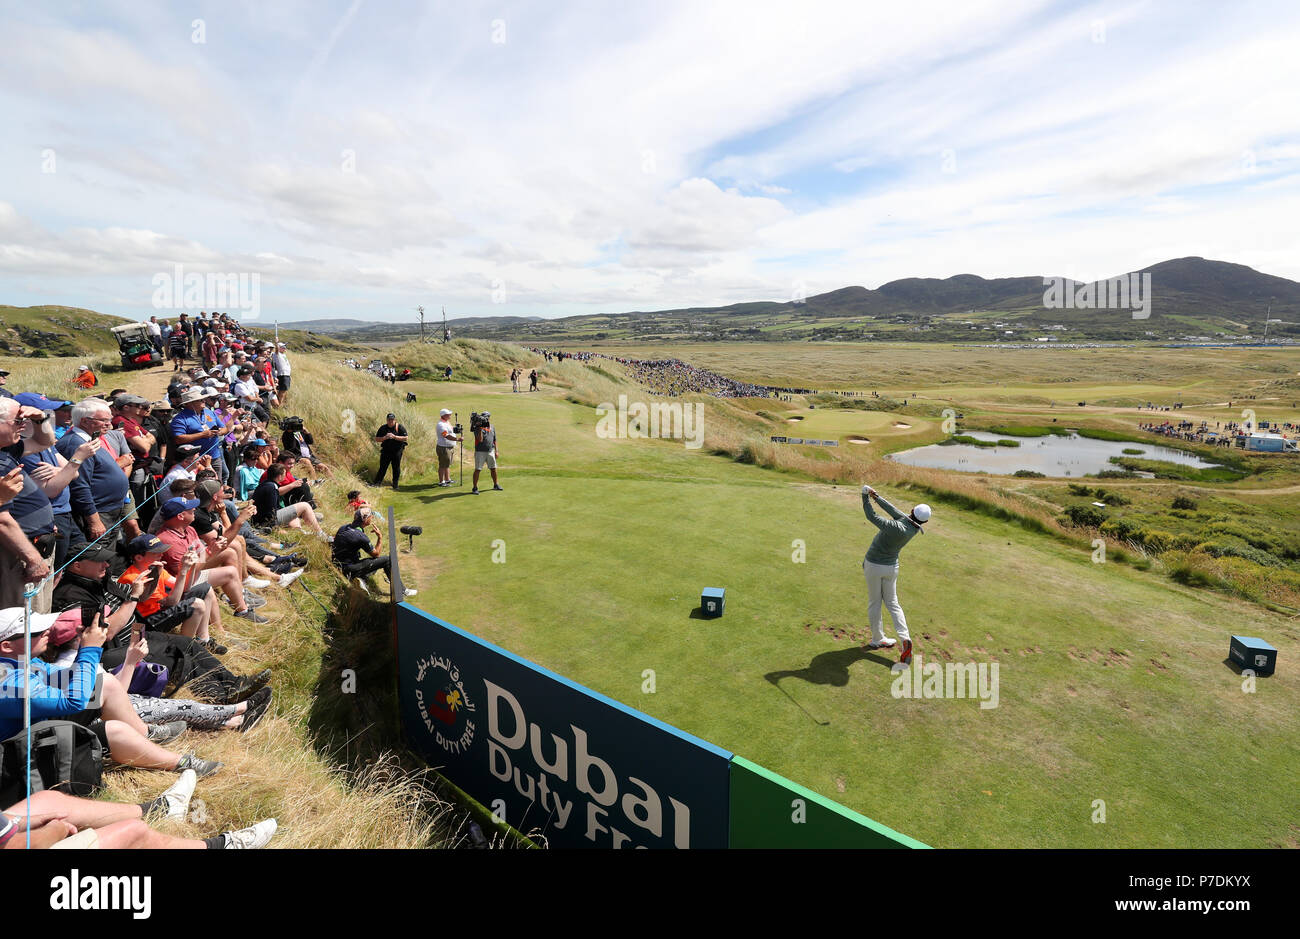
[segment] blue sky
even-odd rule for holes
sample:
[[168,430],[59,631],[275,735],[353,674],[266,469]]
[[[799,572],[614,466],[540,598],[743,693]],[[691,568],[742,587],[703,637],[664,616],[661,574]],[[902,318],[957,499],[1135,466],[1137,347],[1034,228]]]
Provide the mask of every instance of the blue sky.
[[0,60],[0,304],[66,304],[126,315],[152,314],[156,277],[174,272],[258,275],[262,320],[332,317],[409,321],[417,304],[456,315],[559,315],[777,299],[912,276],[1061,274],[1091,280],[1188,254],[1227,260],[1300,281],[1296,218],[1300,218],[1300,7],[1292,3],[799,3],[589,3],[239,2],[170,4],[133,0],[89,5],[53,3],[0,8],[7,53]]

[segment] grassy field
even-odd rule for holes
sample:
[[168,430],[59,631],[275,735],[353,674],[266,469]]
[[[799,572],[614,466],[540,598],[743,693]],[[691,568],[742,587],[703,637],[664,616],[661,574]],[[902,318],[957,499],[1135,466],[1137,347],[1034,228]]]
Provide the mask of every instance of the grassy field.
[[[999,707],[982,710],[974,700],[910,700],[891,696],[890,655],[869,653],[861,557],[873,532],[862,517],[857,483],[896,479],[888,465],[839,487],[667,441],[601,439],[589,399],[618,389],[601,376],[586,393],[569,363],[549,370],[568,387],[515,395],[506,384],[406,383],[430,420],[438,407],[492,410],[499,431],[505,491],[470,495],[467,487],[436,489],[427,444],[413,446],[411,489],[393,497],[403,519],[424,523],[427,534],[408,563],[420,581],[437,584],[420,605],[523,656],[764,765],[914,837],[938,846],[1259,846],[1295,844],[1294,793],[1300,780],[1300,738],[1291,719],[1300,700],[1300,682],[1284,668],[1245,694],[1241,678],[1225,665],[1229,633],[1264,635],[1289,662],[1300,643],[1294,621],[1242,601],[1182,586],[1162,574],[1115,563],[1093,564],[1088,550],[979,513],[944,507],[904,559],[901,593],[920,655],[929,660],[999,664]],[[893,423],[890,413],[807,414],[801,436],[845,429],[840,420]],[[727,616],[715,622],[692,618],[701,587],[728,587]],[[732,404],[706,402],[705,420],[735,421]],[[1229,798],[1251,791],[1251,813],[1231,811]],[[657,674],[657,693],[640,693],[647,667]],[[1106,802],[1107,823],[1092,822],[1097,799]],[[506,563],[491,560],[498,539],[506,544]],[[910,505],[908,495],[886,485],[886,494]]]
[[[338,355],[297,356],[289,412],[304,415],[323,455],[345,473],[325,490],[333,526],[348,487],[426,528],[403,566],[419,606],[612,697],[737,752],[905,833],[936,846],[1295,846],[1300,736],[1294,726],[1300,683],[1288,668],[1300,645],[1295,619],[1261,604],[1288,602],[1287,570],[1261,567],[1246,555],[1250,549],[1286,554],[1288,532],[1300,532],[1296,474],[1280,464],[1238,483],[1098,479],[1133,530],[1102,526],[1110,561],[1093,564],[1090,532],[1060,522],[1061,508],[1093,501],[1059,480],[982,477],[901,467],[881,455],[942,438],[940,410],[951,403],[972,426],[1044,426],[1053,410],[1030,402],[1094,367],[1082,358],[1047,382],[1013,354],[983,384],[955,348],[922,386],[881,385],[900,406],[879,412],[774,400],[702,400],[706,434],[699,450],[677,441],[604,439],[597,435],[595,404],[640,395],[615,365],[548,364],[519,349],[459,340],[450,346],[397,346],[384,357],[430,376],[451,363],[457,380],[386,384],[337,364]],[[207,748],[233,770],[203,785],[210,824],[185,823],[186,833],[274,814],[282,820],[282,846],[443,844],[455,837],[421,808],[429,797],[383,749],[393,738],[384,661],[358,629],[367,615],[320,559],[310,585],[340,612],[328,622],[300,592],[272,607],[283,618],[251,636],[255,652],[231,653],[240,668],[269,663],[285,675],[273,718],[246,740],[227,735]],[[862,517],[857,486],[869,480],[902,506],[929,500],[937,515],[905,555],[900,593],[924,661],[999,665],[998,707],[969,699],[900,699],[891,695],[893,654],[869,653],[861,557],[873,533]],[[470,461],[462,488],[436,489],[431,438],[438,407],[491,411],[501,435],[503,491],[469,495]],[[1106,386],[1116,395],[1202,383],[1205,403],[1266,390],[1281,363],[1174,363],[1161,379],[1149,362],[1130,355],[1130,365],[1152,383]],[[365,485],[377,462],[369,436],[391,409],[413,434],[400,494]],[[748,352],[712,364],[733,377],[795,385],[848,366],[851,349],[803,360],[804,347],[763,346],[790,371],[763,376],[733,368]],[[1260,635],[1279,648],[1279,672],[1247,693],[1225,661],[1230,633]],[[66,381],[70,360],[7,361],[14,390]],[[1140,418],[1119,404],[1070,410],[1071,422],[1124,433]],[[703,586],[728,587],[727,616],[715,622],[692,617]],[[118,774],[113,797],[149,797],[161,774]],[[514,363],[543,374],[541,394],[512,394],[505,378]],[[339,695],[338,669],[355,662],[370,696]],[[770,444],[771,434],[842,440],[837,449]],[[880,367],[896,381],[918,356],[901,346]],[[1188,550],[1210,530],[1223,555]],[[158,370],[120,380],[127,387],[166,380]],[[646,668],[656,670],[656,694],[640,692]],[[1241,792],[1251,792],[1252,812],[1229,809]],[[505,543],[506,563],[492,563],[497,540]],[[1094,823],[1097,799],[1105,802],[1106,824]]]

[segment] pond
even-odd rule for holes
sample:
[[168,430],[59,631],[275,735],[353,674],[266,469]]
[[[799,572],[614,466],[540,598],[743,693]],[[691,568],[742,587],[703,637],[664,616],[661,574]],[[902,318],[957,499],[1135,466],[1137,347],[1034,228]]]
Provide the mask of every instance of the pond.
[[[988,448],[967,444],[931,445],[894,453],[889,458],[906,465],[1009,476],[1022,469],[1036,471],[1049,476],[1081,476],[1121,468],[1109,462],[1112,456],[1134,456],[1139,459],[1159,460],[1199,468],[1217,466],[1178,449],[1153,444],[1099,440],[1077,436],[1015,437],[981,431],[965,431],[967,436],[990,441],[1005,439],[1018,441],[1021,446]],[[1142,455],[1124,454],[1124,449],[1141,449]]]

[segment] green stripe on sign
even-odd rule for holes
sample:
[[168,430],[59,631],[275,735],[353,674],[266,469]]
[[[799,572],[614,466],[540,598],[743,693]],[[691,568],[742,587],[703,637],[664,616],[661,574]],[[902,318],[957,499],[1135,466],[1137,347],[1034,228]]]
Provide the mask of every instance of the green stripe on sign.
[[925,848],[929,846],[863,816],[739,756],[733,756],[730,766],[730,848]]

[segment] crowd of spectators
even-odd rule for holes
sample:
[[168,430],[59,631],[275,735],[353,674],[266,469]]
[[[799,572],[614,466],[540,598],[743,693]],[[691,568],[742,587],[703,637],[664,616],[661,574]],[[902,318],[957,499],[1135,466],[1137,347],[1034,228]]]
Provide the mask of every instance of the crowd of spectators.
[[[652,394],[668,396],[695,393],[721,398],[753,397],[778,398],[793,394],[816,394],[814,390],[761,385],[740,381],[676,359],[662,359],[648,360],[590,352],[570,352],[533,347],[529,350],[544,357],[545,362],[572,360],[579,362],[589,362],[596,358],[602,358],[622,364],[634,379],[646,387]],[[517,389],[517,375],[511,374],[512,385]]]
[[280,420],[281,434],[272,434],[272,411],[283,410],[290,395],[291,367],[286,344],[256,339],[229,317],[182,314],[175,326],[150,318],[154,346],[169,353],[173,373],[166,394],[155,402],[119,389],[87,397],[89,368],[79,369],[66,397],[52,389],[9,389],[7,372],[0,368],[0,742],[15,743],[25,732],[24,704],[30,703],[30,720],[78,723],[97,737],[107,763],[179,773],[177,784],[145,806],[120,806],[46,791],[19,802],[26,785],[7,768],[0,784],[0,846],[39,844],[162,847],[262,847],[275,832],[275,819],[193,843],[157,834],[144,824],[157,813],[180,818],[199,779],[220,772],[222,763],[164,747],[190,730],[246,732],[259,724],[272,705],[271,671],[241,676],[221,663],[229,644],[249,644],[226,628],[237,619],[267,624],[265,589],[286,589],[302,575],[308,558],[286,546],[288,536],[303,534],[329,541],[313,489],[330,473],[301,419]]

